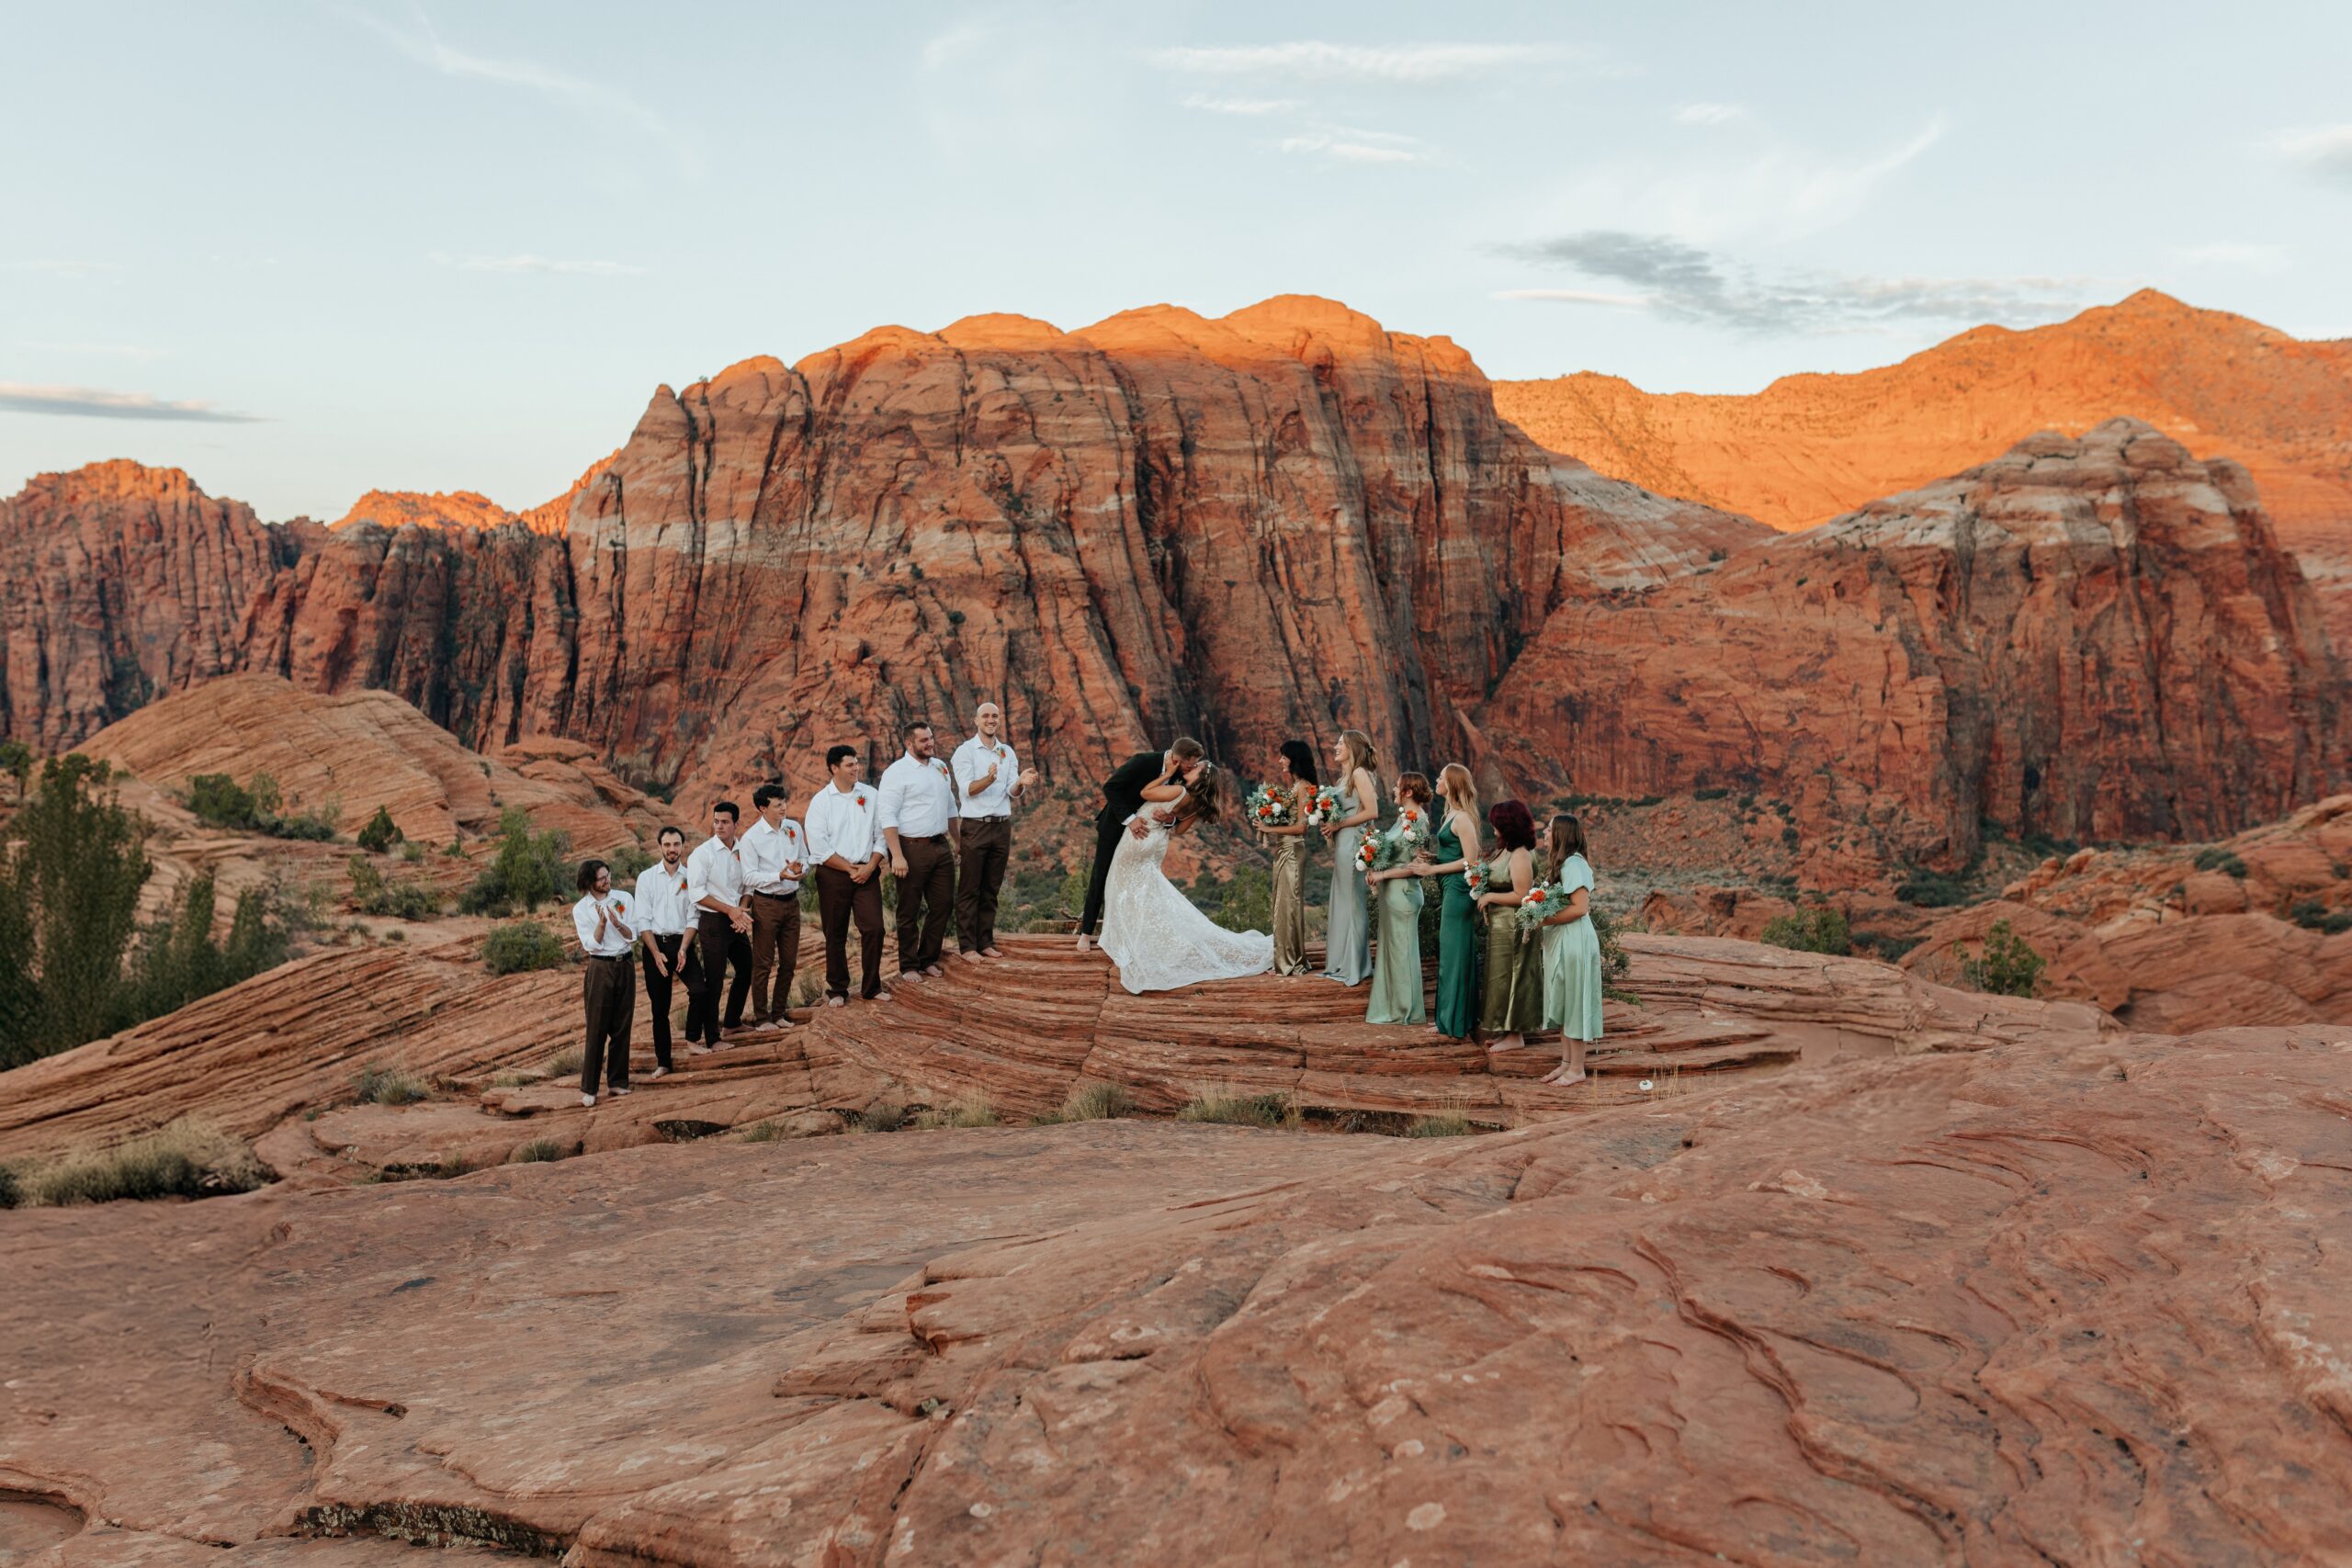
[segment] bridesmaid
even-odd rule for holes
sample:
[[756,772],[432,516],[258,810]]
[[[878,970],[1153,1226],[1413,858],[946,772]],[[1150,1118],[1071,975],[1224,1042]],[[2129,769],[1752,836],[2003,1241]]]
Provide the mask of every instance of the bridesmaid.
[[1589,915],[1594,877],[1587,858],[1585,835],[1577,817],[1563,812],[1549,819],[1545,859],[1555,869],[1554,879],[1568,899],[1564,908],[1545,920],[1541,933],[1544,981],[1543,1029],[1559,1029],[1563,1041],[1563,1063],[1543,1081],[1564,1085],[1585,1080],[1585,1045],[1602,1036],[1602,973],[1599,940]]
[[1306,954],[1307,930],[1305,887],[1306,831],[1303,819],[1318,780],[1316,761],[1310,747],[1299,739],[1285,739],[1281,748],[1293,808],[1292,825],[1260,827],[1261,833],[1275,840],[1272,874],[1274,972],[1288,977],[1310,973]]
[[1321,824],[1322,836],[1334,846],[1335,855],[1327,919],[1327,976],[1351,987],[1364,981],[1372,972],[1364,874],[1356,866],[1355,856],[1366,825],[1377,817],[1379,804],[1374,753],[1368,738],[1360,730],[1343,730],[1331,753],[1338,769],[1340,818]]
[[1464,766],[1455,762],[1443,768],[1439,777],[1440,821],[1433,833],[1429,858],[1416,861],[1416,875],[1439,877],[1442,900],[1434,1027],[1443,1036],[1459,1039],[1471,1036],[1476,1020],[1477,919],[1463,873],[1479,858],[1479,808],[1471,774]]
[[[1367,1022],[1378,1024],[1414,1024],[1427,1021],[1419,922],[1425,897],[1416,868],[1401,864],[1367,874],[1377,903],[1378,936]],[[1426,818],[1430,801],[1430,785],[1426,776],[1414,771],[1402,774],[1396,789],[1399,807],[1418,807]],[[1387,830],[1392,837],[1401,828],[1401,820]]]
[[1526,1032],[1540,1025],[1543,1003],[1541,955],[1534,933],[1521,931],[1514,911],[1535,885],[1533,860],[1535,835],[1532,814],[1522,801],[1507,798],[1490,809],[1487,819],[1498,837],[1498,852],[1489,862],[1478,904],[1487,916],[1486,970],[1480,1029],[1490,1037],[1490,1055],[1523,1049]]

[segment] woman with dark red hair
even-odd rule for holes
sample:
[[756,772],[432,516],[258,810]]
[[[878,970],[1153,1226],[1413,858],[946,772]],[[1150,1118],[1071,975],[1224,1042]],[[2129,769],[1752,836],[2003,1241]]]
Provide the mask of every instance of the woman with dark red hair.
[[1515,797],[1497,803],[1487,814],[1498,840],[1496,855],[1487,863],[1477,903],[1487,919],[1486,976],[1480,1023],[1490,1055],[1522,1049],[1527,1030],[1540,1026],[1543,1004],[1541,954],[1533,931],[1522,931],[1513,912],[1535,885],[1533,856],[1536,834],[1531,810]]

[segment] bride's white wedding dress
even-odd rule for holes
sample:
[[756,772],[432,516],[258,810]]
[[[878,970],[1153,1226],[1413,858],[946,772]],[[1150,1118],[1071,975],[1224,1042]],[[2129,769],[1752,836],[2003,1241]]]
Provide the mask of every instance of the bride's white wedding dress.
[[1246,977],[1268,972],[1273,964],[1273,940],[1269,932],[1227,931],[1207,918],[1169,880],[1161,866],[1171,836],[1148,808],[1141,815],[1150,830],[1143,837],[1124,833],[1107,876],[1099,945],[1118,967],[1121,984],[1130,994],[1173,989],[1202,982]]

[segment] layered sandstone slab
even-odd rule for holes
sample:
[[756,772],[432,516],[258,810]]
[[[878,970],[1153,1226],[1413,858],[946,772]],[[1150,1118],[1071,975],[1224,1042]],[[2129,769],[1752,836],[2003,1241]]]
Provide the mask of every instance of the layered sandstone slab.
[[1793,800],[1804,884],[1837,887],[1857,873],[1902,862],[1956,866],[1971,860],[1988,824],[2019,839],[2212,838],[2282,815],[2332,789],[2346,765],[2340,680],[2307,584],[2276,540],[2242,468],[2196,459],[2176,440],[2120,419],[2078,439],[2042,434],[1966,474],[1736,554],[1715,570],[1646,592],[1563,604],[1487,705],[1490,732],[1512,724],[1513,754],[1534,775],[1599,794],[1638,796],[1707,786]]
[[2352,1552],[2352,1448],[2339,1348],[2352,1340],[2352,1224],[2340,1157],[2352,1031],[2248,1030],[2008,1047],[1814,1069],[1488,1137],[1418,1144],[1139,1122],[636,1150],[425,1183],[6,1217],[19,1283],[0,1303],[0,1333],[46,1348],[0,1394],[0,1480],[71,1522],[226,1546],[288,1537],[287,1552],[339,1562],[375,1530],[568,1552],[574,1562],[1150,1561],[2059,1562],[2324,1562]]

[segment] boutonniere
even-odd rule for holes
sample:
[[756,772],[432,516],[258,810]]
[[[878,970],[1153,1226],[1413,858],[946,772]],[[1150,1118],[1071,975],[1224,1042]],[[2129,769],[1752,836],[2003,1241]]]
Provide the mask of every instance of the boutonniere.
[[866,805],[867,797],[862,791],[854,795],[856,806],[862,808]]

